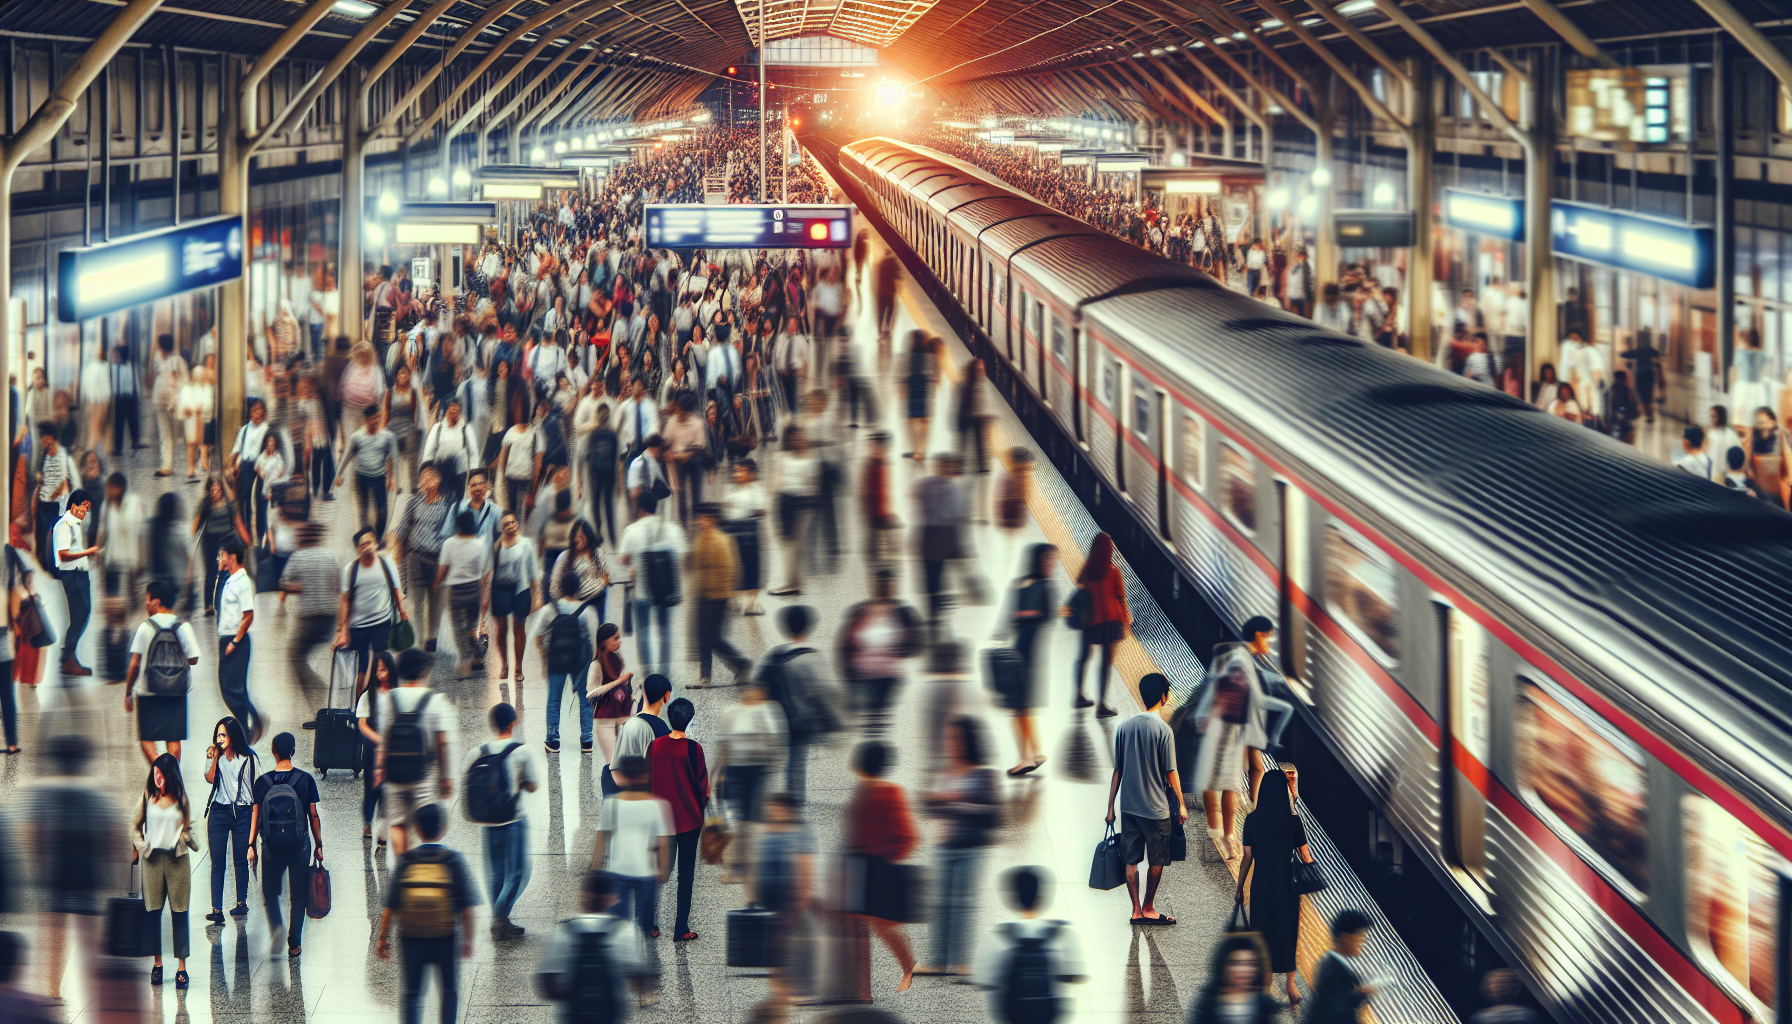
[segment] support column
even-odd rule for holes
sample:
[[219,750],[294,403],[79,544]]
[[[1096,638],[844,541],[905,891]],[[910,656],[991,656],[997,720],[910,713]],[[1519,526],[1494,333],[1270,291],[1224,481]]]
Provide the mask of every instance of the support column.
[[1526,381],[1536,381],[1543,362],[1558,363],[1559,329],[1556,307],[1555,269],[1550,206],[1553,196],[1556,129],[1550,97],[1554,92],[1554,70],[1547,52],[1538,51],[1532,63],[1531,126],[1525,157],[1525,249],[1527,293],[1531,315],[1531,328],[1527,346]]
[[[217,331],[219,375],[217,389],[221,452],[230,444],[245,418],[246,375],[248,336],[247,294],[251,236],[245,219],[240,276],[222,286]],[[220,93],[219,158],[220,213],[244,218],[248,204],[248,158],[245,154],[240,83],[241,65],[238,58],[225,57]],[[339,279],[339,294],[359,300],[359,284]]]
[[[1735,301],[1734,160],[1734,127],[1731,111],[1735,96],[1731,50],[1723,33],[1714,35],[1713,56],[1713,76],[1718,92],[1714,127],[1716,139],[1715,196],[1715,285],[1717,350],[1713,370],[1713,391],[1728,391],[1728,369],[1732,363],[1736,339]],[[1731,409],[1732,422],[1753,423],[1753,410]]]
[[[363,336],[362,238],[364,159],[369,136],[364,130],[366,111],[359,80],[362,73],[358,67],[351,65],[344,130],[344,152],[339,212],[339,250],[337,280],[340,310],[337,329],[341,335],[358,342]],[[335,345],[332,338],[325,341],[327,346]]]
[[[1339,276],[1337,246],[1332,222],[1337,175],[1334,165],[1335,151],[1333,128],[1336,104],[1331,92],[1331,83],[1334,79],[1327,77],[1324,92],[1316,97],[1320,102],[1316,111],[1319,129],[1316,133],[1316,160],[1314,182],[1316,197],[1315,251],[1312,266],[1317,291],[1329,283],[1337,283]],[[1324,186],[1318,184],[1322,170]]]
[[1410,209],[1414,220],[1414,243],[1410,251],[1404,289],[1401,298],[1406,310],[1410,349],[1415,357],[1430,361],[1433,353],[1432,292],[1436,205],[1434,172],[1436,125],[1429,63],[1422,60],[1408,61],[1407,74],[1409,81],[1408,114],[1409,118],[1407,166]]

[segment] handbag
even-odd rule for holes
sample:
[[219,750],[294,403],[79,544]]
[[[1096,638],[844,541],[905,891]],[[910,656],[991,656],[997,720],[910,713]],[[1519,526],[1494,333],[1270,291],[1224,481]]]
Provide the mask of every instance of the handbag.
[[1121,850],[1121,837],[1115,834],[1114,826],[1110,821],[1106,827],[1106,833],[1095,849],[1089,880],[1090,888],[1109,892],[1125,883],[1125,870]]
[[1291,851],[1290,875],[1292,892],[1297,895],[1304,895],[1318,892],[1327,888],[1327,883],[1317,863],[1309,863],[1301,860],[1297,851]]
[[699,841],[700,853],[704,863],[712,865],[722,864],[725,852],[732,839],[732,834],[726,823],[720,816],[713,815],[703,824]]
[[1086,588],[1078,587],[1071,595],[1064,606],[1065,614],[1069,627],[1079,630],[1086,630],[1090,624],[1088,620],[1092,610],[1092,599]]
[[1248,912],[1242,900],[1234,903],[1234,908],[1228,919],[1225,932],[1229,934],[1253,931],[1250,922]]
[[57,636],[42,613],[41,599],[33,592],[22,600],[17,620],[21,636],[34,648],[46,648],[57,643]]
[[392,625],[388,639],[388,650],[403,651],[411,648],[416,645],[415,631],[408,619],[400,618]]
[[843,910],[900,923],[917,923],[924,919],[925,902],[921,897],[922,877],[920,867],[912,864],[892,862],[869,854],[846,854],[842,866],[845,880]]
[[306,910],[307,917],[313,920],[318,920],[327,916],[331,908],[331,883],[329,871],[323,864],[321,850],[318,850],[310,875],[308,904]]

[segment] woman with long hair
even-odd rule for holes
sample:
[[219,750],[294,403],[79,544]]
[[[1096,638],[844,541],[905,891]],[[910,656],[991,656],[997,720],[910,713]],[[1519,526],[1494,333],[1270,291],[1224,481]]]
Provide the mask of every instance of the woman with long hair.
[[[387,693],[399,684],[395,653],[388,651],[373,652],[374,660],[364,681],[357,679],[358,690],[353,701],[359,730],[363,739],[363,764],[370,767],[376,763],[382,734],[378,716],[381,695]],[[380,787],[374,783],[374,772],[369,768],[361,773],[364,791],[362,809],[364,824],[363,837],[377,836],[377,847],[385,848],[390,829],[383,822],[375,829],[376,810],[380,805]]]
[[1543,363],[1539,368],[1539,380],[1532,385],[1532,404],[1541,409],[1548,410],[1557,399],[1561,383],[1558,378],[1556,367],[1553,363]]
[[1207,978],[1192,1007],[1188,1024],[1269,1024],[1281,1011],[1280,1005],[1265,990],[1273,979],[1267,969],[1268,955],[1259,937],[1250,933],[1233,933],[1223,937],[1214,950]]
[[[913,852],[920,838],[902,785],[883,778],[894,759],[893,749],[880,741],[864,741],[854,749],[851,767],[858,781],[844,809],[845,852],[863,858],[868,876],[879,862],[893,864],[906,860]],[[895,991],[904,992],[910,987],[917,964],[903,922],[882,915],[905,908],[882,908],[878,892],[867,890],[861,911],[848,917],[880,939],[897,961],[902,974]],[[845,946],[851,951],[846,984],[867,1000],[870,995],[870,949],[856,928]]]
[[230,916],[241,918],[247,914],[246,900],[249,882],[248,849],[253,803],[253,786],[258,774],[258,761],[240,720],[226,716],[214,726],[212,745],[206,749],[207,767],[204,780],[212,786],[207,811],[208,855],[211,865],[211,911],[206,920],[216,924],[224,923],[222,902],[227,853],[233,857],[237,899]]
[[[1129,632],[1132,617],[1127,600],[1123,575],[1113,563],[1114,544],[1106,532],[1099,532],[1093,540],[1088,558],[1078,576],[1077,585],[1087,595],[1082,621],[1074,624],[1082,631],[1082,646],[1075,672],[1076,682],[1074,708],[1096,706],[1096,718],[1112,717],[1117,713],[1105,700],[1112,667],[1114,646]],[[1092,702],[1083,695],[1083,678],[1091,649],[1100,646],[1102,654],[1097,684],[1097,699]]]
[[508,510],[500,521],[499,536],[494,546],[494,563],[490,609],[499,664],[499,680],[507,680],[511,675],[507,641],[510,634],[514,634],[516,657],[514,676],[516,684],[512,702],[520,713],[523,706],[522,690],[527,618],[541,605],[542,595],[540,562],[532,540],[522,535],[518,514]]
[[[1246,818],[1242,834],[1243,854],[1235,890],[1235,902],[1243,903],[1248,878],[1250,919],[1255,930],[1262,935],[1269,954],[1269,972],[1285,974],[1286,992],[1291,1005],[1302,1001],[1295,981],[1301,900],[1292,887],[1292,859],[1297,856],[1303,863],[1314,863],[1303,824],[1292,808],[1297,776],[1293,765],[1284,764],[1281,769],[1265,773],[1256,807]],[[1273,979],[1266,978],[1265,990]]]
[[[620,651],[622,640],[619,626],[612,622],[605,622],[597,629],[594,660],[597,671],[592,685],[581,689],[581,724],[590,721],[607,765],[613,759],[620,728],[633,713],[632,672],[626,671]],[[582,739],[582,749],[590,750],[590,739]],[[550,721],[550,730],[554,730],[558,723]]]
[[137,804],[132,824],[133,862],[141,862],[144,903],[148,915],[146,937],[154,960],[149,983],[160,986],[163,975],[160,920],[164,904],[170,904],[174,955],[178,961],[175,985],[178,990],[189,987],[186,960],[191,950],[188,923],[192,864],[187,851],[200,849],[191,834],[191,810],[182,781],[178,758],[165,752],[152,761],[144,791]]
[[1561,382],[1555,386],[1555,399],[1546,406],[1548,414],[1577,424],[1583,421],[1583,411],[1576,398],[1573,386],[1567,382]]
[[[385,428],[394,435],[400,456],[396,463],[405,469],[404,478],[415,488],[422,430],[425,426],[426,404],[421,393],[413,384],[412,368],[407,364],[401,362],[395,373],[393,384],[384,397]],[[404,493],[403,481],[394,481],[399,495]]]
[[909,432],[910,450],[904,455],[919,462],[925,460],[934,384],[940,369],[939,343],[937,339],[921,330],[910,331],[907,372],[904,381],[906,401],[906,420]]
[[199,536],[205,570],[204,610],[207,615],[213,614],[218,573],[217,560],[219,550],[226,539],[234,534],[247,548],[253,541],[237,503],[233,500],[222,478],[212,474],[208,479],[192,525],[192,533]]
[[1023,574],[1013,582],[1009,620],[1013,649],[1021,660],[1021,671],[1013,686],[998,695],[1001,705],[1012,712],[1018,755],[1017,764],[1006,772],[1010,777],[1028,774],[1044,764],[1046,757],[1034,731],[1033,710],[1039,706],[1037,689],[1038,639],[1041,629],[1050,624],[1055,602],[1051,580],[1056,568],[1059,550],[1050,543],[1037,543],[1029,550]]

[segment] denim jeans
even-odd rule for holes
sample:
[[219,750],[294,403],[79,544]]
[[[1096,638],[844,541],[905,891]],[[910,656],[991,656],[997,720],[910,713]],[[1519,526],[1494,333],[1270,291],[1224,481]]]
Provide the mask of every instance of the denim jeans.
[[932,942],[933,954],[929,962],[938,967],[968,966],[971,962],[971,945],[967,936],[975,889],[984,851],[981,847],[943,847],[938,850],[936,905],[932,928]]
[[[310,892],[311,847],[308,841],[295,848],[283,851],[275,850],[266,841],[262,845],[262,858],[260,864],[264,905],[270,928],[276,928],[285,923],[289,930],[287,941],[289,947],[300,947]],[[283,922],[279,906],[283,880],[289,884],[288,896],[291,922]]]
[[[637,598],[634,602],[634,623],[641,665],[644,673],[657,669],[664,672],[673,655],[670,634],[670,625],[672,606],[662,605],[657,606],[651,601]],[[653,656],[651,635],[654,616],[657,617],[662,646],[661,650],[666,663],[655,663]]]
[[1269,747],[1279,747],[1287,727],[1294,717],[1294,707],[1291,702],[1265,694],[1261,696],[1267,717],[1272,716],[1266,730]]
[[528,853],[526,819],[521,818],[508,824],[484,828],[484,838],[493,918],[506,921],[530,879],[532,866]]
[[633,918],[643,937],[649,937],[657,927],[657,912],[659,881],[658,876],[636,877],[614,875],[612,879],[619,900],[611,912],[620,917],[629,917],[631,902],[633,909]]
[[441,993],[440,1024],[454,1024],[458,1006],[458,964],[457,935],[451,934],[440,938],[401,938],[404,989],[402,1018],[403,1024],[420,1024],[425,970],[432,964],[438,967]]
[[547,742],[557,743],[559,739],[564,687],[570,682],[577,695],[581,744],[590,744],[593,740],[593,709],[586,691],[585,681],[586,673],[558,673],[550,672],[547,711]]
[[78,649],[92,612],[91,579],[87,570],[65,570],[57,569],[56,575],[64,587],[68,610],[68,624],[63,647],[63,659],[79,664]]
[[[250,875],[247,856],[252,806],[213,803],[207,817],[208,855],[211,866],[211,907],[224,910],[223,896],[227,849],[235,866],[236,904],[246,904]],[[220,758],[220,771],[224,763]]]

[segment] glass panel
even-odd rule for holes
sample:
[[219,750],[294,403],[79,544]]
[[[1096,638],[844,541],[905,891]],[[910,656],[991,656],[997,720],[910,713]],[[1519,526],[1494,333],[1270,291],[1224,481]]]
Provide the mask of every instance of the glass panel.
[[1063,321],[1055,316],[1052,319],[1052,349],[1055,356],[1062,362],[1068,362],[1068,332]]
[[1738,983],[1727,988],[1743,990],[1759,1004],[1751,1008],[1756,1018],[1770,1021],[1775,1004],[1777,925],[1779,894],[1778,873],[1792,867],[1760,838],[1710,799],[1691,793],[1681,799],[1686,859],[1687,929],[1690,945],[1707,968]]
[[1182,418],[1181,438],[1177,458],[1177,467],[1187,485],[1197,490],[1202,487],[1204,454],[1204,422],[1196,416],[1186,415]]
[[1520,787],[1582,847],[1587,858],[1597,866],[1608,867],[1641,894],[1648,889],[1648,823],[1646,773],[1639,755],[1619,747],[1609,727],[1561,690],[1522,679],[1517,719]]
[[1228,444],[1220,449],[1220,465],[1223,508],[1236,525],[1248,532],[1254,531],[1257,525],[1254,468],[1254,458]]
[[1152,418],[1151,397],[1144,391],[1135,389],[1133,399],[1133,418],[1131,426],[1137,436],[1149,444]]
[[1101,389],[1100,393],[1103,404],[1118,412],[1117,397],[1119,366],[1117,362],[1110,361],[1103,367],[1101,381]]
[[1398,662],[1400,656],[1397,585],[1398,579],[1392,560],[1348,528],[1334,522],[1328,523],[1324,548],[1326,600],[1328,608],[1368,650],[1390,665]]

